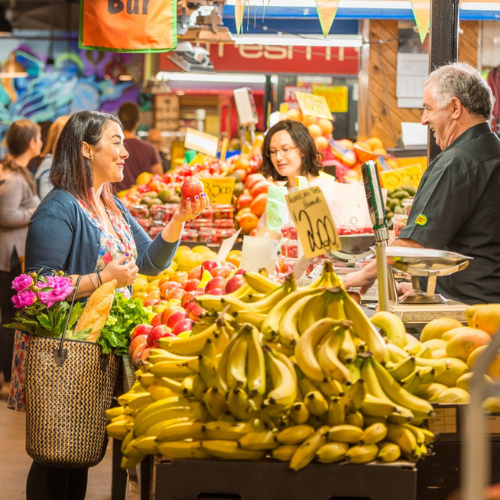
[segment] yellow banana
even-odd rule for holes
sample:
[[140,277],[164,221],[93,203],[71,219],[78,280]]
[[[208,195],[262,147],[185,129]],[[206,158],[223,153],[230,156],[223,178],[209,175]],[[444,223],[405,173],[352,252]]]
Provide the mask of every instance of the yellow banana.
[[396,408],[394,404],[386,399],[384,400],[378,398],[370,393],[367,393],[363,402],[359,410],[365,415],[377,417],[381,417],[385,418],[394,412]]
[[266,454],[266,450],[255,450],[245,449],[240,446],[238,442],[226,440],[209,440],[201,442],[203,449],[211,456],[217,458],[231,460],[260,460],[264,458]]
[[392,313],[387,311],[379,311],[372,316],[370,320],[375,326],[381,330],[381,334],[389,338],[390,342],[403,349],[407,345],[406,328],[403,322],[399,317]]
[[193,421],[192,418],[186,417],[179,417],[170,419],[166,420],[163,420],[153,425],[146,431],[145,436],[153,436],[156,438],[159,432],[160,432],[167,427],[180,423]]
[[383,423],[375,423],[365,428],[360,438],[359,443],[364,445],[371,444],[376,444],[384,440],[387,434],[387,426]]
[[357,359],[357,348],[353,338],[353,335],[350,328],[345,331],[344,340],[341,345],[338,354],[339,359],[345,364],[350,364]]
[[277,440],[277,433],[271,430],[264,430],[262,431],[255,431],[247,434],[241,437],[238,442],[241,447],[245,449],[252,450],[271,450],[276,448],[279,446],[279,442]]
[[142,436],[131,441],[130,446],[136,449],[140,454],[145,455],[155,455],[159,454],[157,447],[158,443],[154,436]]
[[250,287],[259,293],[267,293],[279,288],[280,284],[268,278],[262,274],[253,271],[247,270],[243,273],[243,278]]
[[222,301],[222,296],[218,296],[209,294],[203,294],[205,295],[200,295],[195,298],[196,303],[201,307],[212,313],[216,312],[217,313],[223,311],[225,307]]
[[335,426],[344,424],[346,419],[344,405],[340,403],[340,398],[336,397],[331,400],[329,405],[327,417],[327,424],[331,426]]
[[148,363],[155,364],[161,362],[170,362],[187,363],[185,362],[196,360],[198,356],[179,356],[171,353],[163,349],[155,349],[158,351],[162,351],[163,354],[150,355],[148,359]]
[[398,445],[405,456],[417,458],[421,453],[414,434],[407,428],[401,425],[392,424],[388,424],[387,427],[388,430],[387,435],[387,440],[394,443]]
[[363,433],[363,430],[356,426],[345,424],[329,427],[328,434],[328,438],[330,441],[346,443],[351,444],[358,444]]
[[122,456],[120,464],[121,469],[132,469],[138,465],[142,460],[145,457],[143,456],[135,458],[128,458],[124,456]]
[[344,443],[330,442],[332,443],[327,443],[320,447],[316,452],[315,457],[318,462],[325,463],[334,463],[343,461],[349,448],[348,444]]
[[193,418],[196,416],[194,411],[191,407],[183,406],[179,406],[157,411],[150,415],[140,423],[135,422],[133,427],[135,436],[138,437],[147,433],[148,429],[160,422],[175,418],[179,418],[186,417]]
[[247,387],[248,391],[251,396],[257,395],[264,395],[266,390],[266,375],[264,354],[259,340],[260,332],[253,326],[249,326],[249,332],[247,352]]
[[407,428],[413,433],[417,442],[418,446],[432,444],[435,439],[434,433],[428,429],[409,424],[403,424],[403,427]]
[[337,326],[339,322],[330,318],[324,318],[313,325],[301,336],[295,348],[295,355],[298,365],[307,377],[313,380],[321,381],[326,377],[316,357],[315,352],[316,347],[323,337],[331,331]]
[[201,445],[201,441],[171,441],[162,443],[157,446],[158,451],[164,458],[179,459],[202,459],[211,458],[211,456]]
[[240,311],[235,313],[234,314],[234,321],[238,324],[242,325],[247,323],[251,324],[257,328],[260,329],[266,317],[266,314],[260,314],[247,311]]
[[324,374],[328,377],[333,378],[344,384],[350,382],[351,382],[351,374],[347,367],[341,362],[338,356],[340,348],[344,341],[346,332],[351,326],[351,321],[342,321],[340,325],[327,335],[328,336],[318,350],[317,359],[321,367]]
[[190,399],[194,397],[193,394],[193,384],[195,376],[196,375],[191,375],[184,378],[181,383],[181,392],[185,398],[189,398]]
[[401,451],[400,447],[396,444],[388,441],[385,441],[378,444],[379,448],[379,453],[377,457],[378,461],[385,463],[389,463],[394,462],[399,459],[401,455]]
[[289,462],[297,449],[299,445],[282,445],[277,448],[273,449],[271,453],[272,457],[273,458],[280,461]]
[[345,423],[349,425],[353,425],[361,428],[362,429],[365,427],[364,422],[364,417],[362,413],[359,411],[355,411],[357,412],[350,413],[346,418]]
[[340,404],[344,407],[345,414],[353,413],[359,410],[363,403],[364,402],[367,390],[366,389],[366,385],[363,379],[358,379],[358,381],[353,384],[349,387],[344,395],[340,400]]
[[186,364],[175,362],[160,362],[154,365],[148,365],[149,371],[159,378],[165,377],[170,378],[180,378],[192,375],[196,372]]
[[414,372],[417,366],[416,357],[410,356],[391,366],[391,368],[387,368],[388,371],[394,379],[400,382]]
[[321,426],[300,445],[292,456],[290,463],[290,468],[297,471],[308,465],[314,458],[317,450],[326,443],[327,435],[329,428],[328,426]]
[[156,383],[161,386],[171,390],[172,392],[176,393],[176,395],[180,394],[181,390],[181,383],[178,381],[171,379],[167,377],[155,377],[157,378]]
[[286,356],[279,353],[275,353],[266,347],[266,362],[268,363],[273,387],[268,394],[266,401],[271,405],[289,406],[296,400],[297,392],[297,377],[293,367]]
[[225,295],[227,297],[238,298],[236,299],[244,300],[250,295],[256,292],[251,286],[246,283],[242,286],[236,290],[230,293]]
[[387,348],[389,352],[390,362],[393,363],[398,363],[403,360],[411,356],[403,349],[391,343],[387,343]]
[[170,337],[165,337],[159,340],[160,346],[170,352],[179,355],[190,356],[199,355],[207,340],[208,339],[215,341],[218,327],[216,323],[214,323],[206,328],[203,332],[186,338]]
[[303,402],[295,402],[291,407],[289,411],[290,417],[294,423],[298,425],[305,424],[308,420],[310,416],[309,411]]
[[192,386],[192,391],[194,399],[198,401],[202,401],[205,394],[208,388],[200,374],[198,374],[194,376]]
[[311,415],[320,417],[324,415],[328,412],[329,406],[327,401],[319,390],[314,390],[306,394],[304,398],[304,403],[308,409]]
[[208,389],[204,395],[203,399],[210,414],[216,419],[220,417],[224,412],[228,411],[228,407],[223,393],[219,389],[219,388],[215,386]]
[[187,406],[191,406],[192,402],[184,397],[178,396],[174,396],[159,400],[149,405],[147,409],[138,416],[135,420],[135,424],[139,424],[144,420],[156,412],[160,411],[174,407]]
[[331,380],[326,379],[321,382],[318,382],[317,385],[318,389],[322,392],[324,396],[328,398],[333,397],[340,397],[344,395],[344,389],[342,385],[339,381],[333,379]]
[[232,440],[236,441],[244,435],[248,433],[256,430],[252,422],[247,422],[243,423],[239,422],[217,421],[213,421],[205,424],[205,439],[224,440]]
[[285,429],[278,433],[277,437],[277,441],[282,444],[287,445],[293,445],[300,444],[314,433],[314,429],[310,426],[306,425],[297,425]]
[[298,314],[297,323],[297,328],[300,335],[304,334],[307,329],[322,318],[326,317],[326,313],[329,302],[329,291],[325,290],[324,292],[312,295],[307,302],[307,307],[303,307]]
[[146,391],[140,393],[132,393],[128,392],[119,396],[117,399],[118,403],[123,406],[126,405],[133,409],[139,408],[141,405],[153,403],[153,400],[148,392]]
[[[155,384],[151,384],[148,388],[149,393],[154,401],[159,401],[159,400],[177,396],[175,392],[161,385]],[[154,378],[158,380],[158,376]]]
[[127,436],[128,430],[126,426],[127,422],[126,420],[119,420],[121,421],[110,422],[106,427],[106,431],[109,436],[115,439],[122,440]]
[[251,406],[247,393],[242,389],[238,388],[234,388],[229,391],[227,398],[227,404],[232,415],[238,420],[245,421],[249,419],[254,409]]
[[347,452],[345,458],[346,461],[353,464],[364,464],[372,461],[376,459],[379,452],[379,448],[374,444],[370,445],[360,445],[351,447]]
[[124,415],[124,407],[122,406],[117,406],[106,410],[106,416],[109,421],[110,421],[119,416]]
[[[217,368],[218,364],[216,360],[207,357],[200,354],[199,365],[199,375],[206,387],[212,387],[216,384],[216,380]],[[194,387],[193,389],[193,395],[194,393]]]
[[187,421],[171,425],[166,427],[157,434],[157,440],[162,442],[165,441],[189,439],[200,440],[204,438],[204,433],[205,427],[203,423],[194,421]]
[[229,357],[227,369],[226,380],[227,386],[230,388],[245,388],[247,384],[246,363],[248,347],[248,328],[243,326],[237,334],[235,342],[232,345]]
[[143,386],[143,388],[147,390],[150,385],[157,383],[156,379],[158,378],[151,373],[147,372],[143,373],[141,372],[138,376],[139,383]]
[[382,337],[378,332],[374,325],[370,321],[357,303],[348,293],[344,292],[343,296],[344,302],[344,307],[347,318],[353,323],[353,327],[359,337],[366,342],[368,349],[376,360],[380,362],[385,362],[389,360],[389,354],[387,346]]

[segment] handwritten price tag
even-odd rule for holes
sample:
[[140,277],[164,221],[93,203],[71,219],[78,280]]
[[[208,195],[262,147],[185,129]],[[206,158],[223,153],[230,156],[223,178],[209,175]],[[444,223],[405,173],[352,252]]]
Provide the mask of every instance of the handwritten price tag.
[[184,145],[186,149],[191,149],[216,158],[218,147],[219,141],[217,137],[191,128],[187,128],[186,133]]
[[400,187],[406,186],[410,186],[416,189],[419,185],[422,177],[422,168],[420,164],[416,164],[405,167],[384,171],[380,173],[380,177],[383,187],[389,190],[394,190]]
[[211,204],[231,204],[235,181],[235,177],[226,177],[222,178],[201,178],[200,180],[204,185],[204,191],[208,196]]
[[319,187],[311,187],[285,196],[286,201],[296,227],[298,236],[304,250],[304,254],[306,258],[312,258],[332,250],[341,250],[340,241],[327,204],[323,194]]
[[296,91],[295,94],[301,110],[304,115],[315,116],[319,118],[325,118],[331,121],[332,117],[332,114],[329,108],[326,100],[324,96],[301,92]]

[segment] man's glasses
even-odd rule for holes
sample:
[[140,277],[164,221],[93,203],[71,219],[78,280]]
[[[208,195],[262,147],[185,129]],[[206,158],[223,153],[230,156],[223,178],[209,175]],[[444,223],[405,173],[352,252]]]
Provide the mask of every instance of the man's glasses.
[[277,157],[277,156],[280,151],[283,155],[284,156],[288,156],[292,150],[297,148],[297,146],[291,147],[286,146],[285,148],[274,150],[269,151],[268,155],[270,158],[274,158]]

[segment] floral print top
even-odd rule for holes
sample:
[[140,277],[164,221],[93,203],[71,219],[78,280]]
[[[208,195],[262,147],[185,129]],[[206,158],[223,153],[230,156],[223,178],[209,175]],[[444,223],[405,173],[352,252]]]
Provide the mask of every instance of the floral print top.
[[[128,252],[135,259],[137,259],[137,250],[130,227],[126,222],[124,218],[109,211],[107,212],[111,222],[119,238],[110,233],[106,225],[102,223],[100,219],[94,215],[88,207],[83,201],[79,200],[80,206],[92,224],[94,224],[101,232],[100,248],[95,270],[102,271],[111,261]],[[26,358],[29,339],[29,335],[23,332],[16,331],[14,345],[11,382],[11,387],[7,405],[11,409],[26,412],[26,405],[24,387],[25,382],[24,377],[24,365]],[[131,295],[129,288],[124,287],[116,290],[129,299]]]

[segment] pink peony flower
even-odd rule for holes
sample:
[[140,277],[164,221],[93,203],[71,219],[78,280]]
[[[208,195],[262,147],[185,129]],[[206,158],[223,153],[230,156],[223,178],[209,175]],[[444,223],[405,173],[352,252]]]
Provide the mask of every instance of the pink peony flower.
[[39,292],[39,298],[41,303],[44,304],[49,308],[55,303],[66,299],[73,291],[73,286],[71,278],[58,276],[47,276],[47,284],[43,287],[39,283],[39,288],[49,287],[53,289],[46,292]]
[[21,275],[15,278],[12,283],[12,288],[18,292],[25,290],[33,283],[33,278],[30,276],[26,274],[21,274]]
[[36,295],[34,292],[27,290],[23,291],[20,291],[16,296],[12,297],[12,302],[14,303],[14,307],[20,309],[31,306],[36,302]]

